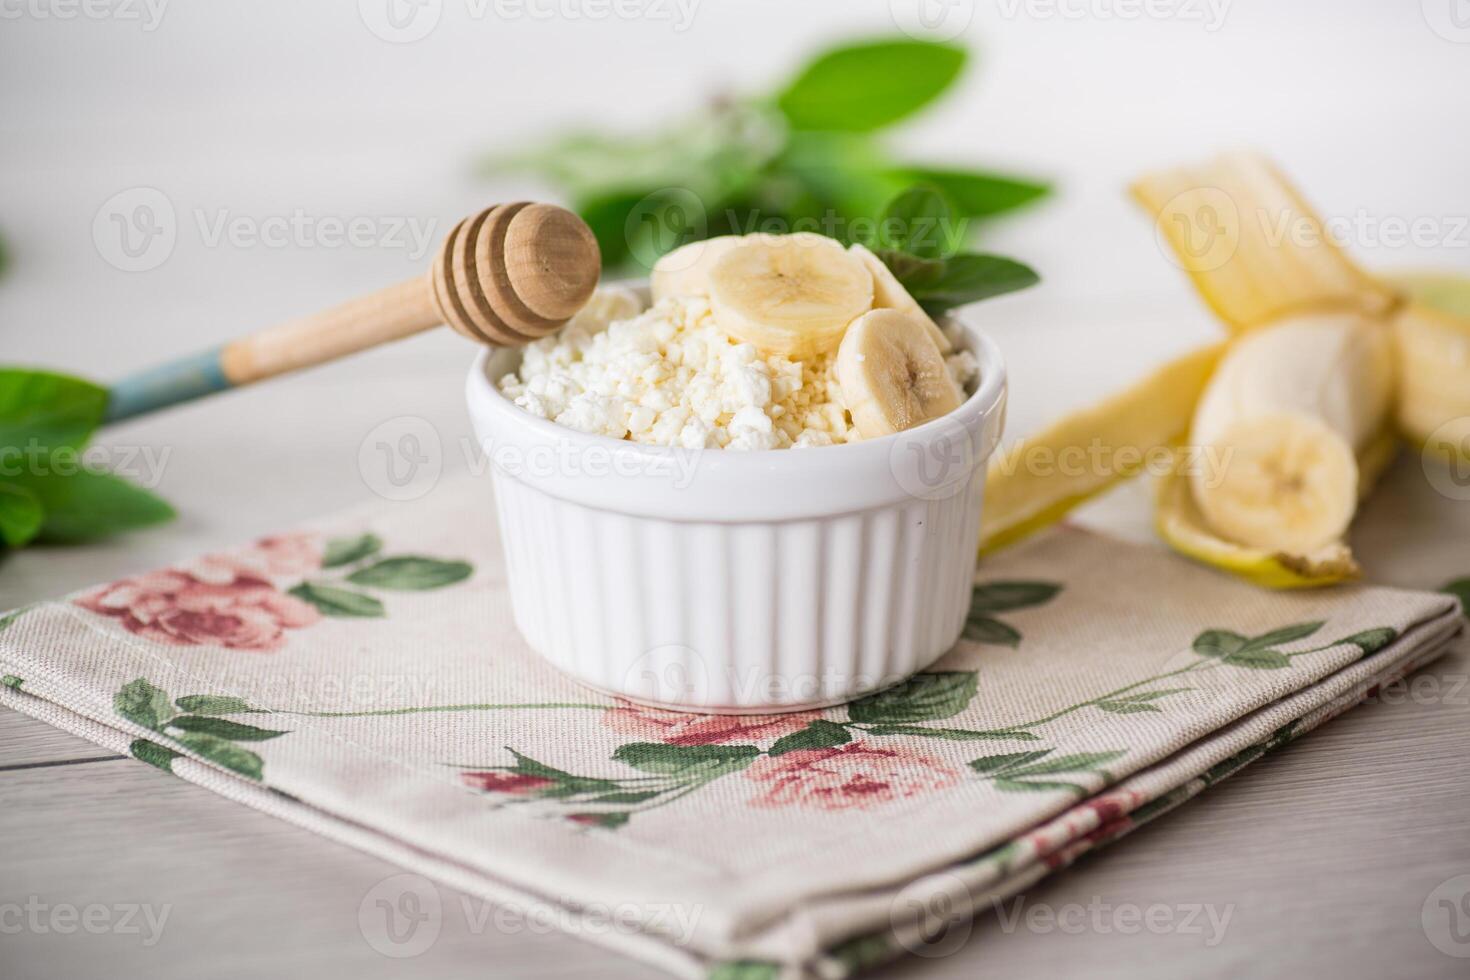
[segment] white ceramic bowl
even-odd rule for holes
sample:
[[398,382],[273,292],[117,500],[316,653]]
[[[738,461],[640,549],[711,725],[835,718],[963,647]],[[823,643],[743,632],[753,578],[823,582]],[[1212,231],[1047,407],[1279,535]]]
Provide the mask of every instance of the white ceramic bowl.
[[1004,423],[1007,373],[995,344],[965,324],[964,338],[981,365],[978,389],[952,414],[894,436],[839,446],[754,452],[668,449],[589,435],[528,415],[500,393],[494,382],[519,365],[518,351],[488,349],[477,358],[466,382],[469,410],[480,444],[489,457],[516,623],[527,642],[561,670],[589,686],[647,704],[686,710],[747,713],[787,711],[835,703],[894,684],[931,663],[957,641],[967,614],[977,551],[986,459],[995,451]]

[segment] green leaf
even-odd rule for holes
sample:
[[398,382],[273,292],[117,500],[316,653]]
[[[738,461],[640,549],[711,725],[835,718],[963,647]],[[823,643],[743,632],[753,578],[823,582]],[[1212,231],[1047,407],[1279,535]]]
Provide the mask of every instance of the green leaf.
[[171,520],[176,514],[167,503],[150,492],[111,474],[77,468],[67,473],[50,472],[45,475],[28,475],[16,480],[39,499],[45,513],[38,540],[51,543],[70,543],[86,541]]
[[124,685],[114,696],[114,711],[123,718],[145,728],[157,731],[162,729],[164,723],[175,713],[166,693],[140,677]]
[[1384,627],[1366,630],[1345,638],[1339,642],[1353,644],[1359,647],[1363,656],[1368,656],[1378,652],[1394,642],[1398,635],[1397,631],[1391,628]]
[[223,739],[202,732],[184,734],[178,738],[179,743],[200,756],[238,774],[257,781],[262,778],[263,762],[260,756]]
[[935,99],[953,83],[966,63],[966,51],[949,45],[922,41],[877,41],[836,48],[825,52],[808,65],[777,98],[777,105],[795,130],[867,132],[878,129],[914,113]]
[[880,255],[912,295],[928,310],[936,312],[1026,288],[1040,281],[1039,277],[1030,267],[1011,259],[990,254],[962,253],[941,260],[928,260],[917,266],[889,260],[892,252],[884,250]]
[[135,758],[164,771],[172,773],[172,760],[181,756],[180,752],[145,739],[136,739],[129,745],[129,752]]
[[1118,714],[1146,713],[1150,712],[1161,713],[1161,709],[1154,705],[1140,702],[1124,702],[1104,701],[1097,703],[1097,707],[1107,712]]
[[1285,627],[1251,638],[1242,650],[1258,650],[1277,646],[1305,638],[1314,634],[1324,625],[1324,621],[1315,621]]
[[1198,635],[1193,642],[1192,649],[1197,653],[1208,657],[1221,658],[1237,652],[1246,646],[1248,639],[1240,634],[1225,630],[1208,630]]
[[993,783],[995,787],[1004,791],[1017,792],[1046,792],[1063,790],[1080,795],[1084,795],[1088,792],[1086,788],[1080,785],[1064,781],[1020,780],[1005,778],[996,778]]
[[1051,749],[999,754],[977,758],[968,763],[972,769],[981,774],[991,774],[1000,773],[1029,764],[1050,755]]
[[1017,648],[1022,638],[1019,631],[1005,623],[988,616],[971,614],[967,619],[963,633],[964,638],[974,642]]
[[717,963],[713,965],[706,975],[706,980],[780,980],[781,968],[776,963],[750,960]]
[[7,674],[0,677],[0,686],[15,690],[20,690],[23,684],[23,679],[15,675]]
[[0,545],[11,547],[22,547],[38,534],[43,522],[44,513],[40,502],[34,494],[23,487],[0,482]]
[[[859,240],[870,244],[876,232],[876,218],[896,195],[916,182],[895,174],[891,160],[874,139],[866,134],[813,132],[795,132],[790,134],[787,145],[772,166],[773,173],[762,183],[766,198],[776,196],[783,184],[793,182],[813,200],[813,216],[831,215],[841,219],[843,225],[832,229],[834,236],[851,243]],[[786,210],[798,210],[797,201],[781,201]],[[762,202],[755,210],[771,211],[769,202]]]
[[904,191],[888,203],[877,224],[875,240],[871,244],[879,248],[896,250],[925,259],[942,259],[958,250],[963,242],[964,228],[956,221],[953,209],[938,190],[932,187],[918,186]]
[[248,712],[253,711],[244,699],[235,697],[208,695],[192,695],[178,698],[174,703],[177,708],[185,712],[202,715],[219,715]]
[[607,829],[615,829],[628,823],[631,815],[627,812],[620,812],[597,813],[577,813],[569,815],[568,819],[579,823],[591,825]]
[[1034,733],[1018,730],[973,730],[904,725],[873,726],[866,733],[874,736],[905,735],[928,737],[958,741],[1007,740],[1035,741],[1040,739]]
[[106,389],[86,380],[57,373],[10,368],[0,370],[0,447],[15,448],[28,452],[33,448],[45,452],[64,447],[76,450],[84,446],[91,434],[102,421],[108,398]]
[[1063,589],[1060,584],[1038,581],[999,581],[979,585],[972,591],[971,613],[990,613],[1011,611],[1043,604],[1054,598]]
[[1470,577],[1450,581],[1440,590],[1459,599],[1463,615],[1470,616]]
[[1282,669],[1290,666],[1290,659],[1283,653],[1273,650],[1262,650],[1247,648],[1237,653],[1231,654],[1223,658],[1223,663],[1227,665],[1260,670],[1269,670]]
[[265,729],[216,717],[196,715],[185,715],[170,719],[167,723],[168,727],[177,728],[189,732],[205,734],[233,741],[264,741],[284,735],[286,731]]
[[1014,777],[1093,771],[1099,766],[1125,756],[1127,751],[1113,751],[1078,753],[1050,758],[1046,760],[1007,771],[1007,775]]
[[303,582],[289,590],[289,594],[313,605],[324,615],[345,618],[378,618],[386,615],[385,608],[379,600],[364,594],[332,586],[317,583]]
[[754,745],[674,745],[659,743],[631,743],[620,746],[614,753],[612,758],[645,772],[661,775],[684,776],[710,778],[743,770],[761,753]]
[[844,726],[826,720],[816,720],[800,731],[784,736],[776,741],[767,753],[773,757],[795,750],[828,748],[844,744],[851,740],[851,735]]
[[331,568],[354,563],[378,552],[384,543],[375,534],[365,533],[354,537],[332,539],[327,542],[322,563],[322,568]]
[[976,693],[977,681],[975,671],[922,672],[893,687],[857,700],[849,705],[849,717],[852,721],[870,723],[903,723],[937,720],[950,717],[964,710]]
[[387,589],[416,591],[435,589],[450,585],[468,578],[474,572],[471,564],[461,561],[447,561],[415,556],[403,556],[384,559],[350,574],[346,580],[358,585]]
[[981,218],[999,214],[1029,203],[1047,195],[1050,189],[1048,185],[1027,180],[979,172],[910,167],[896,171],[895,176],[907,182],[928,184],[938,188],[963,218]]
[[662,790],[647,790],[649,791],[626,792],[613,792],[585,801],[592,804],[621,804],[630,805],[648,801],[662,794]]

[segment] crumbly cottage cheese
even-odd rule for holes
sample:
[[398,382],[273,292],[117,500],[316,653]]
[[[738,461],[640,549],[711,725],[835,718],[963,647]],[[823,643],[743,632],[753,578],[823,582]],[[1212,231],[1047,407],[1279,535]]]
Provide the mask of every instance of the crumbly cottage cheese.
[[[556,334],[526,346],[520,368],[499,380],[502,392],[528,413],[583,432],[663,446],[757,450],[834,445],[859,439],[843,404],[831,353],[801,362],[782,355],[763,356],[753,345],[735,341],[719,328],[705,298],[669,298],[642,312],[635,294],[622,289],[602,291],[592,305]],[[964,391],[974,381],[978,366],[968,350],[949,357],[951,373]]]

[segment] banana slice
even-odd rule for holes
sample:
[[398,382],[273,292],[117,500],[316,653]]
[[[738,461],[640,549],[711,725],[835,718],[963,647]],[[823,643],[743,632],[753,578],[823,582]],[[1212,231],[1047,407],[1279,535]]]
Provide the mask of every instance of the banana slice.
[[[1058,521],[1073,508],[1138,473],[1145,458],[1185,438],[1196,406],[1227,345],[1217,344],[1188,353],[1160,367],[1154,373],[1102,403],[1070,415],[994,456],[989,464],[982,517],[982,554],[1002,548]],[[1084,456],[1094,444],[1106,451],[1113,464],[1106,467],[1080,467],[1069,470],[1029,465],[1032,460],[1051,462],[1079,453]]]
[[1293,313],[1328,307],[1348,308],[1379,316],[1397,302],[1393,293],[1363,273],[1329,237],[1321,221],[1290,184],[1264,157],[1248,153],[1229,153],[1198,166],[1182,167],[1142,177],[1131,188],[1132,195],[1154,216],[1160,237],[1169,246],[1178,265],[1189,273],[1202,297],[1233,330],[1251,329]]
[[650,274],[650,293],[655,304],[669,297],[709,296],[709,271],[718,260],[747,239],[741,236],[730,235],[692,242],[662,256],[655,263]]
[[1195,412],[1190,441],[1201,451],[1190,479],[1194,499],[1209,526],[1221,536],[1242,545],[1302,554],[1339,541],[1355,514],[1360,476],[1356,457],[1383,432],[1393,388],[1392,348],[1385,328],[1356,314],[1297,317],[1256,331],[1236,342],[1215,372]]
[[960,393],[921,319],[897,310],[886,309],[869,311],[850,324],[837,352],[836,370],[843,400],[862,438],[873,438],[905,430],[953,411],[961,402]]
[[1395,281],[1407,291],[1411,301],[1394,317],[1393,326],[1399,372],[1397,418],[1400,429],[1411,441],[1448,461],[1470,460],[1470,280],[1447,276],[1413,276]]
[[1195,504],[1189,480],[1181,470],[1160,479],[1156,499],[1155,526],[1159,536],[1175,550],[1189,557],[1264,587],[1277,589],[1322,587],[1358,577],[1361,570],[1346,545],[1335,542],[1310,551],[1298,553],[1277,549],[1248,547],[1223,539],[1212,530]]
[[860,243],[854,243],[848,250],[861,259],[873,277],[874,287],[873,307],[879,309],[895,309],[923,319],[936,346],[942,354],[947,355],[953,351],[953,345],[940,328],[905,288],[879,256]]
[[833,240],[810,232],[782,236],[748,236],[715,261],[708,274],[711,304],[717,322],[726,332],[766,352],[804,359],[836,348],[849,324],[873,307],[874,279],[862,261]]
[[1356,511],[1359,476],[1355,455],[1349,443],[1323,421],[1308,415],[1282,413],[1245,418],[1225,427],[1218,442],[1207,447],[1190,477],[1195,499],[1209,526],[1226,539],[1251,547],[1304,554],[1342,539]]

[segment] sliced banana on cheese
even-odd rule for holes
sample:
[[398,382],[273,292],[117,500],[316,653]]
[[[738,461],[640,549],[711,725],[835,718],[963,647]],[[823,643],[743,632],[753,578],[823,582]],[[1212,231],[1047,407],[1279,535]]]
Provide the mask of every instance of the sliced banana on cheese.
[[708,272],[709,294],[716,321],[725,332],[766,352],[803,359],[835,349],[851,322],[873,308],[874,280],[865,263],[834,240],[811,232],[780,236],[748,236],[718,258]]
[[863,261],[873,278],[874,286],[873,307],[879,309],[893,309],[910,314],[924,321],[932,339],[941,353],[946,355],[952,352],[954,346],[923,308],[913,297],[879,256],[860,243],[854,243],[849,250]]
[[898,310],[880,309],[866,313],[849,325],[838,349],[836,369],[843,400],[862,438],[875,438],[908,429],[953,411],[961,402],[961,395],[922,319]]
[[709,272],[716,262],[735,247],[748,239],[741,236],[731,235],[691,242],[660,257],[655,263],[650,273],[650,293],[655,304],[669,297],[709,297]]

